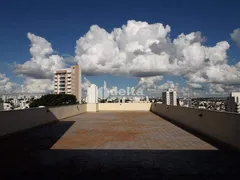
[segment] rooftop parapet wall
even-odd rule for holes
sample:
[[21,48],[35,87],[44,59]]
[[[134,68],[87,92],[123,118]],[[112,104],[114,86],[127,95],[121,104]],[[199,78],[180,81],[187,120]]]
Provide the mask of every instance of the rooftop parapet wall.
[[98,106],[98,111],[150,111],[151,105],[151,103],[99,103]]
[[164,117],[184,126],[185,127],[218,141],[235,148],[240,150],[240,115],[235,113],[231,113],[214,111],[198,109],[182,107],[178,106],[169,106],[161,104],[153,103],[151,106],[151,111],[163,117]]
[[6,111],[0,112],[0,136],[2,136],[14,133],[25,130],[42,125],[50,123],[72,116],[80,114],[86,112],[86,104],[84,105],[74,105],[64,106],[49,108],[38,108],[19,110],[10,111]]
[[87,104],[79,104],[77,105],[62,106],[49,108],[49,111],[59,120],[69,117],[77,115],[83,113],[87,112]]

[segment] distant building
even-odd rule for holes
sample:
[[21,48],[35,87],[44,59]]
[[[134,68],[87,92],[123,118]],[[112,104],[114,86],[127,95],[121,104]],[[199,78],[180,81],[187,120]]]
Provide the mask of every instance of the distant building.
[[71,68],[63,69],[56,70],[54,74],[54,93],[57,94],[72,94],[76,96],[76,97],[80,104],[81,102],[81,70],[78,64],[74,66],[71,66]]
[[3,104],[4,108],[4,111],[8,111],[13,109],[12,105],[9,103],[5,103]]
[[0,111],[3,111],[4,109],[4,103],[2,99],[0,99]]
[[168,105],[172,105],[177,106],[177,94],[175,90],[171,89],[170,89],[166,92],[162,92],[162,103]]
[[180,99],[176,100],[179,102],[177,103],[179,106],[188,107],[192,107],[192,100],[189,98],[182,98],[184,99]]
[[98,87],[94,84],[92,84],[88,87],[87,92],[87,103],[98,103]]
[[228,97],[226,101],[226,105],[225,110],[231,112],[236,112],[240,113],[240,92],[232,92],[231,94],[230,92],[230,97]]
[[147,97],[146,95],[146,102],[150,102],[149,99],[148,95]]

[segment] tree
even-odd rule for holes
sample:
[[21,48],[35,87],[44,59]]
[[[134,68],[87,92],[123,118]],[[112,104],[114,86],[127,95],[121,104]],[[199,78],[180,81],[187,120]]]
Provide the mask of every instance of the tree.
[[48,94],[43,96],[39,99],[33,100],[30,104],[30,108],[41,106],[54,106],[69,105],[76,104],[78,103],[76,97],[74,95],[66,94]]

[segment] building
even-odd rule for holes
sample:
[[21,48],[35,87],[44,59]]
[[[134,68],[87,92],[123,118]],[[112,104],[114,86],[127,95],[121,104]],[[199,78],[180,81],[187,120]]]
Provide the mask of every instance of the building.
[[189,98],[182,98],[184,99],[180,99],[176,100],[179,102],[177,102],[178,106],[188,107],[192,107],[192,100]]
[[11,103],[3,103],[3,107],[4,111],[8,111],[13,110],[13,107]]
[[162,93],[162,100],[163,104],[170,105],[178,106],[177,105],[177,94],[175,90],[171,89],[167,90],[169,91],[163,92]]
[[54,72],[54,93],[57,94],[72,94],[76,96],[76,97],[80,104],[81,102],[81,70],[79,65],[71,66],[71,68],[64,69],[60,69]]
[[98,103],[98,87],[94,84],[92,84],[88,87],[87,92],[87,103]]
[[225,110],[231,112],[236,112],[240,113],[240,92],[232,92],[231,94],[230,92],[230,97],[228,97],[226,101],[226,105]]

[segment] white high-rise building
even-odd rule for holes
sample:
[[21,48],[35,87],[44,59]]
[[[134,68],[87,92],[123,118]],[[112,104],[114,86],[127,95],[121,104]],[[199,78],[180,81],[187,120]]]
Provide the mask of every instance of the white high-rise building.
[[163,104],[170,105],[178,106],[177,105],[177,94],[175,90],[173,89],[169,89],[168,91],[164,92],[162,92],[162,100]]
[[236,112],[240,113],[240,92],[231,92],[230,95],[230,97],[228,97],[226,102],[226,106],[225,110],[231,112]]
[[60,69],[54,72],[54,93],[57,94],[72,94],[76,96],[76,97],[80,104],[81,102],[81,70],[78,64],[70,68],[64,69]]
[[98,87],[94,84],[92,84],[88,87],[87,92],[87,103],[98,103]]
[[149,99],[148,95],[147,97],[146,95],[146,102],[150,102]]
[[122,103],[125,103],[125,99],[127,98],[123,97],[122,99]]

